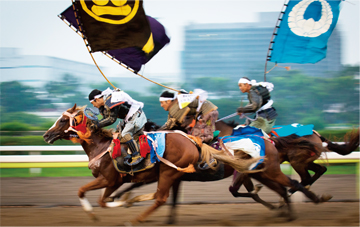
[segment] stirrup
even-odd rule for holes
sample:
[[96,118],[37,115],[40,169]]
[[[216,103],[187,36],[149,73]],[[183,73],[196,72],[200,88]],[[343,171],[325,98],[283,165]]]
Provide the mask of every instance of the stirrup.
[[[211,169],[210,168],[210,167],[206,162],[203,164],[198,164],[198,169],[203,170]],[[216,166],[217,162],[215,159],[211,159],[210,161],[210,165],[215,166]],[[213,165],[211,164],[216,163]]]
[[135,153],[130,155],[130,154],[127,156],[126,157],[130,156],[130,158],[125,158],[124,163],[125,164],[129,166],[133,166],[138,164],[144,159],[140,154],[139,152],[135,152]]

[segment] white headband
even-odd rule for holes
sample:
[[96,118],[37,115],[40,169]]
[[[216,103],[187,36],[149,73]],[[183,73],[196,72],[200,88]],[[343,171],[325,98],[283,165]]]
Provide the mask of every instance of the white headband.
[[96,100],[94,99],[102,98],[100,97],[111,95],[109,94],[114,93],[112,92],[114,91],[109,88],[105,89],[107,90],[102,91],[102,93],[95,96],[93,97],[95,98],[89,101],[92,102]]
[[161,97],[160,96],[159,101],[163,101],[174,100],[175,98],[176,97],[173,98],[165,97]]
[[251,81],[245,78],[240,78],[238,82],[238,84],[242,83],[243,84],[251,84]]

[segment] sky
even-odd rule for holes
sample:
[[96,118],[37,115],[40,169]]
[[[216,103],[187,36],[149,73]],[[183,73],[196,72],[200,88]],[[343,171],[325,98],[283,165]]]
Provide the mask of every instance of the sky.
[[[61,20],[57,16],[71,4],[71,0],[48,0],[44,1],[25,0],[21,1],[15,0],[0,0],[0,47],[14,47],[20,49],[21,54],[28,55],[40,55],[57,57],[86,63],[94,64],[82,39]],[[164,25],[167,33],[171,40],[143,69],[141,73],[162,74],[175,74],[180,72],[180,53],[183,49],[184,38],[183,27],[192,23],[229,23],[256,22],[258,18],[257,12],[280,12],[285,1],[280,0],[156,0],[144,0],[144,7],[146,14],[155,18]],[[337,27],[341,31],[343,42],[342,64],[359,65],[360,42],[359,29],[360,0],[347,0],[341,3],[341,9]],[[95,53],[95,58],[99,65],[119,74],[128,74],[127,70],[118,65],[100,53]]]

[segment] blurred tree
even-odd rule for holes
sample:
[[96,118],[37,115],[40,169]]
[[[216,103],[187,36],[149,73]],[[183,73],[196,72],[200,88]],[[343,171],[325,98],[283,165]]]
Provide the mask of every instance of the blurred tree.
[[41,105],[41,100],[37,99],[33,87],[26,86],[17,81],[11,81],[9,82],[2,82],[0,85],[1,96],[0,99],[1,108],[2,112],[9,112],[26,111],[30,111],[37,110]]
[[[55,98],[59,100],[58,102],[68,103],[72,104],[76,103],[79,105],[85,105],[86,103],[85,95],[81,91],[81,85],[78,78],[77,77],[70,74],[64,74],[61,79],[60,81],[49,81],[45,86],[45,88],[49,94],[50,98]],[[82,97],[81,99],[78,97]]]
[[[201,77],[203,78],[198,78],[193,81],[193,83],[194,89],[199,88],[204,90],[208,92],[214,93],[216,95],[228,95],[229,90],[233,90],[233,87],[228,78],[224,77]],[[235,88],[237,88],[236,85]]]

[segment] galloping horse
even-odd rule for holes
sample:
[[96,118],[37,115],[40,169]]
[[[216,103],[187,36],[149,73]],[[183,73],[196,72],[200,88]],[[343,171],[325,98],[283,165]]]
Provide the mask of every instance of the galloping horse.
[[[252,197],[256,201],[271,209],[275,208],[274,206],[260,199],[257,192],[260,189],[254,186],[249,177],[256,179],[280,195],[286,203],[288,208],[288,219],[291,221],[294,217],[291,211],[290,201],[287,196],[286,188],[284,186],[297,188],[295,190],[301,190],[310,198],[315,202],[323,202],[324,198],[317,198],[313,193],[309,192],[296,181],[290,179],[283,174],[280,169],[280,164],[278,158],[278,154],[274,146],[269,141],[265,140],[266,147],[265,154],[266,161],[258,167],[265,171],[254,173],[244,174],[245,177],[242,181],[249,193],[240,193],[236,191],[236,195],[233,193],[235,197]],[[294,149],[294,148],[301,149],[308,151],[314,150],[314,144],[311,143],[302,138],[277,138],[276,141],[279,142],[279,147],[283,149],[287,148]],[[173,198],[172,211],[170,215],[169,223],[173,223],[175,216],[175,209],[177,201],[177,192],[178,187],[175,188],[173,194]],[[185,174],[181,179],[186,181],[189,180],[189,174]],[[142,184],[136,184],[125,190],[126,191],[130,190],[141,185]],[[231,175],[233,169],[228,169],[227,174],[224,178]],[[119,197],[125,192],[123,191],[113,197]],[[151,128],[156,129],[156,126]]]
[[[132,175],[126,174],[120,174],[115,168],[110,155],[106,155],[112,140],[112,131],[102,129],[94,133],[89,130],[90,120],[84,121],[84,108],[77,108],[75,103],[73,107],[64,112],[54,124],[43,136],[45,141],[51,144],[60,139],[69,139],[75,142],[79,142],[82,146],[89,159],[89,167],[92,171],[93,175],[96,179],[80,188],[78,194],[80,201],[84,208],[91,216],[95,218],[91,205],[85,196],[86,191],[105,188],[103,195],[99,198],[98,202],[101,207],[107,207],[105,200],[117,189],[123,184],[127,182],[151,182],[158,181],[157,191],[155,194],[155,203],[147,210],[136,218],[133,223],[144,221],[146,217],[166,202],[169,195],[170,187],[177,188],[185,172],[192,172],[192,168],[199,161],[199,152],[197,146],[186,137],[181,134],[175,133],[166,133],[166,139],[165,150],[163,158],[167,160],[177,167],[176,169],[167,165],[162,162],[157,162],[154,167]],[[243,160],[229,156],[204,144],[201,146],[202,152],[212,156],[218,160],[225,163],[240,172],[248,170],[249,166],[257,160]],[[73,129],[77,125],[82,125],[85,129],[84,133]],[[128,148],[125,144],[121,144],[122,152],[126,152]]]
[[[298,136],[292,135],[284,138],[284,140],[280,140],[274,139],[275,145],[279,152],[280,163],[288,161],[301,178],[301,184],[304,186],[310,186],[326,172],[327,168],[324,166],[314,163],[315,160],[319,158],[322,152],[333,151],[341,155],[347,155],[359,147],[359,130],[353,130],[344,137],[345,143],[341,145],[336,144],[325,138],[316,132],[314,130],[313,134],[301,137],[316,145],[313,150],[303,149],[298,146],[294,146],[290,147],[286,146],[286,140],[292,140]],[[231,135],[235,126],[234,122],[227,123],[220,121],[216,123],[216,129],[220,131],[219,137],[224,136]],[[229,189],[233,194],[235,196],[239,196],[236,194],[244,180],[248,181],[246,176],[246,174],[238,173],[237,179],[234,180],[233,185]],[[309,172],[309,170],[313,171],[315,173],[312,177]],[[324,141],[328,145],[325,147],[321,146]],[[289,192],[294,193],[295,189],[290,189]],[[246,184],[249,185],[249,182]]]

